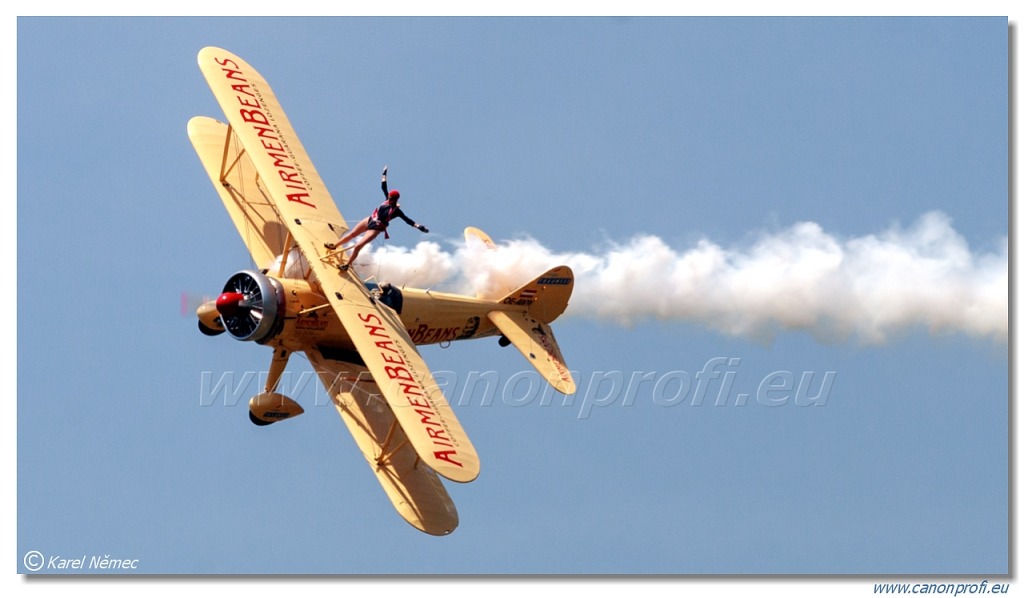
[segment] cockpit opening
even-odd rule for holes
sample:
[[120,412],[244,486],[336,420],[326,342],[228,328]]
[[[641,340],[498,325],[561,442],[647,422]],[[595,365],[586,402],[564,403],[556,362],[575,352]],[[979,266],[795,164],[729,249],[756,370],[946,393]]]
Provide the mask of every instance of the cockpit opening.
[[379,302],[391,308],[399,315],[402,313],[403,301],[403,296],[401,290],[388,282],[379,283],[368,281],[364,283],[370,293],[376,295]]

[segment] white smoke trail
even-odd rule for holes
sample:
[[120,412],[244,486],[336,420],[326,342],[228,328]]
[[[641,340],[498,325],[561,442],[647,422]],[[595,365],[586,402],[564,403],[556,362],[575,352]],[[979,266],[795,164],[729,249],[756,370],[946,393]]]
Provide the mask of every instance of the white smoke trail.
[[553,266],[564,264],[574,269],[576,285],[567,314],[615,321],[625,325],[652,318],[700,323],[725,334],[769,339],[782,330],[802,330],[825,342],[854,338],[877,344],[921,326],[933,334],[960,333],[1005,342],[1008,332],[1008,240],[1004,237],[995,253],[975,254],[951,225],[948,215],[931,211],[907,229],[895,226],[879,234],[843,239],[827,234],[814,222],[802,222],[776,233],[763,235],[747,248],[727,248],[705,239],[685,251],[674,249],[655,236],[643,235],[596,252],[555,253],[532,239],[504,241],[491,250],[459,243],[455,252],[445,252],[437,243],[423,242],[411,249],[396,247],[377,248],[365,261],[361,271],[395,283],[422,288],[438,288],[497,299]]

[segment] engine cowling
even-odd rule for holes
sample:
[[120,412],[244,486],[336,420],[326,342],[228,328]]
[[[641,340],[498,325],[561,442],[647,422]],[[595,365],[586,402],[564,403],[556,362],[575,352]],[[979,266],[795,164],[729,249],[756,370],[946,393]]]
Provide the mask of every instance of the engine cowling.
[[222,292],[216,301],[216,308],[225,330],[234,338],[241,341],[253,341],[259,343],[267,341],[281,330],[284,313],[284,295],[281,283],[258,272],[244,269],[232,275],[225,284]]

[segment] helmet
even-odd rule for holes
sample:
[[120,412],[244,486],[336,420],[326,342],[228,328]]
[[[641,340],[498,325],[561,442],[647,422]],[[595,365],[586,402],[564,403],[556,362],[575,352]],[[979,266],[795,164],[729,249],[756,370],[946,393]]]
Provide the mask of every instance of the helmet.
[[399,198],[400,194],[398,190],[391,190],[388,194],[388,199],[391,200],[395,200]]

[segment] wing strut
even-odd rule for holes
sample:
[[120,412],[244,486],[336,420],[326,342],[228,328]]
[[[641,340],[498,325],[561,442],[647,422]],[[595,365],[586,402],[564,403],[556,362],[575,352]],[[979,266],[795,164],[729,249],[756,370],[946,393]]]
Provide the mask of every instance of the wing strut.
[[245,154],[245,149],[241,148],[237,153],[230,165],[227,165],[230,153],[231,141],[233,131],[231,125],[227,125],[223,147],[223,154],[221,162],[221,169],[220,180],[221,184],[230,187],[230,183],[227,180],[228,176],[240,161]]
[[294,244],[294,237],[289,229],[284,246],[285,250],[282,254],[281,258],[281,262],[277,276],[284,279],[289,255],[290,254]]
[[397,420],[393,420],[391,424],[384,442],[380,447],[381,453],[377,460],[377,466],[380,467],[386,462],[390,460],[392,456],[409,443],[408,437],[396,446],[389,449],[394,434],[399,427]]
[[205,170],[255,264],[261,268],[272,262],[283,251],[284,227],[275,206],[254,187],[257,174],[249,154],[238,140],[237,130],[210,117],[195,117],[188,122],[189,137]]

